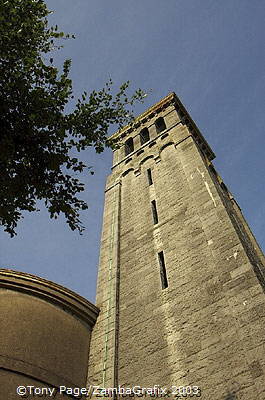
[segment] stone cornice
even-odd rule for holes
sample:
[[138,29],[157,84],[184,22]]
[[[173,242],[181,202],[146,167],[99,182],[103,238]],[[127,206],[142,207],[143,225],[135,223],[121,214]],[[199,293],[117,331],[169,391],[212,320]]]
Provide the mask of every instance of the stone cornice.
[[130,133],[142,123],[145,123],[148,119],[152,117],[157,113],[161,111],[161,109],[166,107],[176,99],[176,94],[172,92],[168,95],[152,106],[143,113],[136,117],[132,122],[132,124],[129,124],[124,127],[110,136],[110,139],[115,139],[119,137],[119,136],[123,137]]
[[172,92],[148,109],[143,113],[136,117],[132,123],[126,126],[110,136],[110,139],[123,139],[130,134],[142,124],[145,124],[148,120],[152,118],[157,114],[170,105],[173,105],[180,116],[182,124],[188,125],[187,126],[201,149],[210,161],[211,160],[215,159],[215,155],[208,143],[200,131],[182,103],[176,94]]
[[55,283],[31,274],[5,269],[0,269],[0,288],[18,291],[40,298],[53,304],[72,314],[87,324],[93,327],[99,313],[99,309],[93,304],[81,296],[70,290],[62,286]]

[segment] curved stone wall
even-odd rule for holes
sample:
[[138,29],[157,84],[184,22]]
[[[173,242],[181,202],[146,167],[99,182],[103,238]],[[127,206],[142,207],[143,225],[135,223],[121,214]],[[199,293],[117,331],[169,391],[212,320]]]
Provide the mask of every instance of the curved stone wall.
[[87,378],[89,349],[91,331],[95,323],[99,310],[94,305],[75,293],[61,286],[32,275],[8,270],[0,270],[0,314],[1,318],[0,327],[0,383],[3,399],[10,400],[22,398],[16,392],[17,385],[58,388],[62,386],[71,387],[85,387]]

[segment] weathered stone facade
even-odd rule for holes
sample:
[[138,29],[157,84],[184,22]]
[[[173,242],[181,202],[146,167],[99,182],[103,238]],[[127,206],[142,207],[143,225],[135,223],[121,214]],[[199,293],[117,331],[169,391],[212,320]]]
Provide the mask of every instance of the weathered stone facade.
[[170,94],[136,119],[134,126],[125,128],[114,135],[123,144],[115,152],[112,172],[107,182],[96,305],[102,310],[92,333],[89,367],[89,383],[110,387],[121,385],[129,387],[136,385],[144,387],[158,385],[165,387],[189,385],[198,385],[201,389],[201,398],[207,400],[265,400],[265,285],[264,258],[236,203],[212,165],[213,153],[175,94]]

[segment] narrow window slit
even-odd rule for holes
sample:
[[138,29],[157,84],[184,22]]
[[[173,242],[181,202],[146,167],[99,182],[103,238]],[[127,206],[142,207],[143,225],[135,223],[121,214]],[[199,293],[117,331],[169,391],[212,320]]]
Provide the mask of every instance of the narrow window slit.
[[168,133],[166,133],[162,135],[160,139],[162,140],[166,138],[168,135]]
[[150,148],[156,144],[156,141],[154,141],[149,144],[149,148]]
[[152,212],[153,216],[153,220],[154,224],[157,224],[158,222],[158,215],[157,211],[156,202],[154,199],[151,203]]
[[152,173],[151,169],[147,169],[147,177],[149,186],[153,184]]
[[167,278],[165,262],[164,255],[163,251],[162,251],[158,253],[159,264],[160,268],[160,273],[161,283],[162,289],[164,289],[168,287],[168,282]]

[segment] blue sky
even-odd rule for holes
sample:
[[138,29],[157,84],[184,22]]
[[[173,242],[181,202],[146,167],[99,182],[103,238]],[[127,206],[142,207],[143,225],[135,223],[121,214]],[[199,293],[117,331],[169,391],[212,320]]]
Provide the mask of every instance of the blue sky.
[[[265,249],[265,211],[264,162],[265,134],[264,91],[265,87],[264,46],[264,3],[259,0],[201,0],[132,0],[74,0],[47,0],[48,7],[55,12],[50,17],[51,22],[62,30],[76,35],[76,39],[64,42],[64,47],[54,59],[59,66],[65,58],[72,58],[71,76],[74,84],[74,92],[77,96],[84,90],[100,89],[109,78],[113,79],[115,89],[126,80],[130,80],[133,89],[140,87],[152,91],[143,105],[138,105],[135,112],[139,113],[172,91],[176,92],[216,154],[215,165],[227,185],[234,194],[261,246]],[[84,176],[87,187],[83,197],[89,204],[89,209],[81,215],[87,231],[82,236],[70,230],[61,216],[58,221],[51,220],[43,208],[40,213],[26,214],[17,231],[17,237],[10,239],[6,233],[0,231],[0,266],[35,274],[68,287],[94,302],[104,195],[105,178],[110,172],[112,156],[109,150],[98,156],[93,150],[88,150],[83,156],[87,163],[95,168],[95,176]]]

